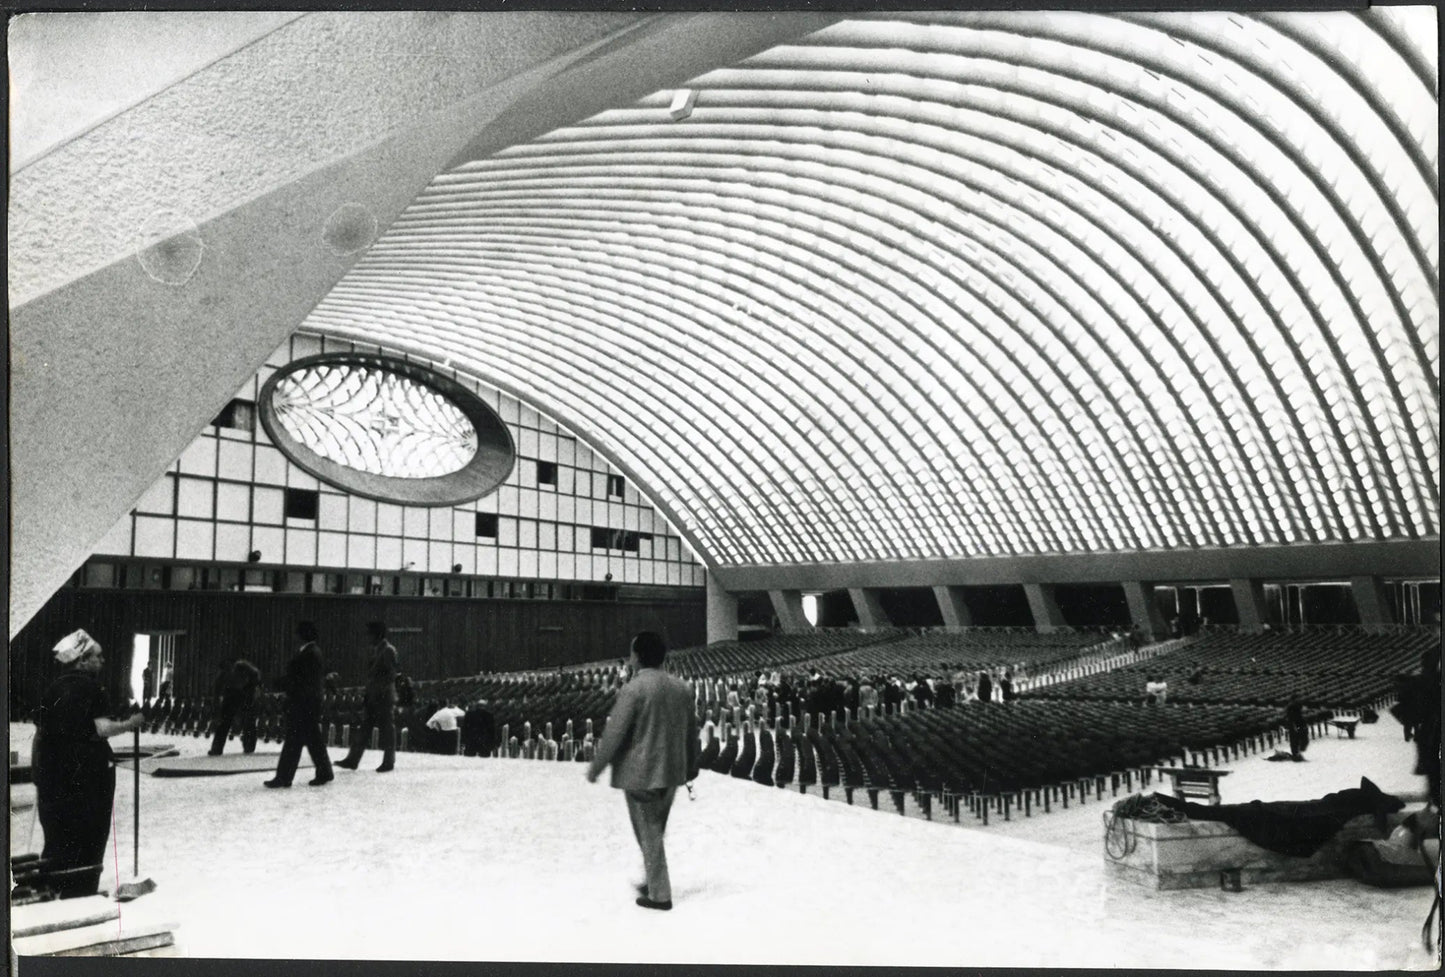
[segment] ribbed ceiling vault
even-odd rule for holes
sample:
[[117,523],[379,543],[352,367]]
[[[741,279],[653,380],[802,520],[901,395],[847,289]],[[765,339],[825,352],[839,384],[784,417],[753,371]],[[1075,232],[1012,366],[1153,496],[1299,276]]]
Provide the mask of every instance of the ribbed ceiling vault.
[[440,173],[302,326],[435,356],[517,395],[586,437],[637,481],[713,567],[1106,552],[1423,538],[1439,535],[1439,323],[1438,120],[1434,9],[1384,8],[1355,13],[1231,14],[937,13],[850,19],[692,80],[696,107],[674,122],[669,90]]

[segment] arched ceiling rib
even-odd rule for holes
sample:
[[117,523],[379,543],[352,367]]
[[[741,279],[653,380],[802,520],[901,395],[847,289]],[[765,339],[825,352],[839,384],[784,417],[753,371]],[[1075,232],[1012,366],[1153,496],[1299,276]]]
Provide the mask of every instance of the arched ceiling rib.
[[912,14],[848,20],[693,79],[697,103],[686,120],[671,120],[668,90],[442,172],[307,320],[306,328],[445,355],[588,436],[666,512],[713,567],[1175,549],[1431,537],[1439,534],[1439,292],[1437,67],[1411,37],[1435,23],[1431,11],[1355,14]]

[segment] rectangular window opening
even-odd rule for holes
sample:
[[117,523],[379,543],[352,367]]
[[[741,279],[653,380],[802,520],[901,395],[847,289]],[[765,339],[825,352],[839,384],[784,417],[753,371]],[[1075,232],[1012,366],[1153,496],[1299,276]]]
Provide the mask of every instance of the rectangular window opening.
[[539,461],[537,464],[537,480],[539,485],[544,485],[557,486],[557,463],[546,461]]
[[498,517],[496,513],[476,513],[475,532],[476,537],[496,538],[498,534]]
[[319,492],[315,490],[289,488],[285,490],[284,513],[286,518],[313,520],[317,519],[319,503]]
[[255,431],[256,404],[252,401],[240,399],[232,399],[221,411],[212,422],[213,426],[220,428],[226,428],[251,432]]
[[108,562],[87,563],[83,570],[82,586],[87,587],[109,588],[117,586],[116,565]]

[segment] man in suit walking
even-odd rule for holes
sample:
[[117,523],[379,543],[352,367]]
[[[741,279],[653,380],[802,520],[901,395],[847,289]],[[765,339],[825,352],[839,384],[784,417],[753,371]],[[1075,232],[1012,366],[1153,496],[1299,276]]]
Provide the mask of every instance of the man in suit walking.
[[638,886],[637,905],[650,909],[671,910],[672,900],[663,839],[676,788],[696,776],[700,750],[693,692],[688,685],[660,669],[666,655],[666,644],[657,632],[641,632],[631,641],[633,677],[620,690],[587,773],[588,782],[595,782],[606,767],[612,766],[611,787],[623,789],[632,826],[644,860],[646,883]]
[[356,770],[374,728],[378,731],[384,759],[376,772],[387,772],[393,770],[395,757],[395,734],[394,711],[397,697],[396,680],[398,669],[396,648],[387,640],[387,625],[380,621],[373,621],[366,626],[372,642],[372,650],[364,692],[364,719],[347,755],[335,765],[340,767]]
[[269,788],[290,788],[304,745],[315,766],[316,776],[308,783],[312,786],[324,785],[334,779],[331,762],[323,740],[320,725],[322,711],[324,670],[315,625],[308,620],[297,623],[296,636],[303,644],[289,662],[282,683],[285,699],[284,739],[275,776],[263,784]]

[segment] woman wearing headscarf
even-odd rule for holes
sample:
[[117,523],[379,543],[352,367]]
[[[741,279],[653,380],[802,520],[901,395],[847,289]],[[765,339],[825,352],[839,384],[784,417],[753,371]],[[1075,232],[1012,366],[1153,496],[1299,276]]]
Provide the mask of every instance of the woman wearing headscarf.
[[41,858],[50,862],[54,870],[68,870],[58,880],[60,898],[94,895],[98,890],[105,845],[111,826],[115,781],[109,737],[139,729],[145,720],[139,712],[119,721],[106,717],[110,710],[105,690],[97,678],[104,661],[101,646],[80,629],[62,639],[54,648],[55,658],[65,669],[44,692],[37,713],[32,762],[37,801],[37,813],[45,837]]

